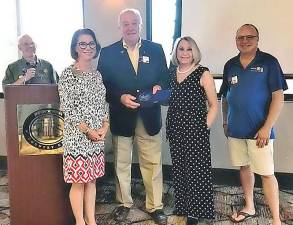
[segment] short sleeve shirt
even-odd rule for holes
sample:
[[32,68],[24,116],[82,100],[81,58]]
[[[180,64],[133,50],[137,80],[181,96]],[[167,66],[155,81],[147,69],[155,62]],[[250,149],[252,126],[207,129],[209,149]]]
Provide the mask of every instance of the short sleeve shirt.
[[[256,56],[250,64],[244,69],[240,62],[240,55],[237,56],[231,59],[225,64],[223,78],[223,83],[221,87],[220,92],[226,99],[228,103],[228,136],[241,139],[254,139],[257,132],[263,125],[267,117],[272,97],[272,92],[279,90],[286,90],[288,87],[278,60],[270,54],[257,50]],[[270,137],[271,139],[275,138],[274,130],[272,129]]]
[[11,84],[18,80],[20,75],[21,76],[26,73],[27,69],[34,67],[36,70],[36,75],[25,83],[26,84],[55,84],[57,80],[57,75],[52,66],[48,61],[41,59],[37,58],[36,62],[33,66],[23,58],[20,59],[8,65],[5,76],[2,82],[3,85]]

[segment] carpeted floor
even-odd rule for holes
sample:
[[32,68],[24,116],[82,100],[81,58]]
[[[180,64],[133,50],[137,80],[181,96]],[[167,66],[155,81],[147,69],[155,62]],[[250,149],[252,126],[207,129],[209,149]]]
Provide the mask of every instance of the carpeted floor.
[[[114,181],[109,179],[105,179],[97,185],[96,212],[97,224],[102,225],[110,225],[115,224],[126,225],[130,224],[143,225],[150,225],[155,224],[144,210],[144,201],[145,197],[144,192],[144,188],[141,180],[137,179],[132,179],[132,189],[134,200],[134,206],[131,210],[127,220],[123,223],[118,223],[111,219],[111,214],[117,205],[115,202],[115,190]],[[223,185],[219,186],[215,185],[214,188],[215,196],[216,218],[215,220],[204,220],[200,222],[200,224],[213,225],[230,225],[234,224],[228,220],[228,215],[237,210],[241,209],[243,202],[242,190],[238,187],[224,186]],[[243,223],[238,223],[241,225],[270,225],[270,211],[265,203],[263,194],[261,189],[255,188],[255,194],[256,212],[258,216],[254,218],[250,219]],[[0,171],[0,225],[10,225],[9,214],[9,205],[8,180],[6,171]],[[185,225],[185,218],[172,215],[174,202],[172,182],[166,181],[164,184],[164,210],[168,217],[168,224],[179,225]],[[289,224],[293,225],[293,190],[280,190],[280,202],[281,216],[284,225]]]

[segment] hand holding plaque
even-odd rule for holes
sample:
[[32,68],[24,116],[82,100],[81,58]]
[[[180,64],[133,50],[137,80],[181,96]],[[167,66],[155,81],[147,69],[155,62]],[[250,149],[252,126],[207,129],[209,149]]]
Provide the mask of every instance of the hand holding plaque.
[[164,105],[168,104],[171,93],[171,89],[166,89],[168,90],[159,90],[154,94],[153,95],[151,91],[145,91],[139,94],[137,98],[137,102],[139,103],[141,107],[150,107],[154,105],[155,104],[159,104]]

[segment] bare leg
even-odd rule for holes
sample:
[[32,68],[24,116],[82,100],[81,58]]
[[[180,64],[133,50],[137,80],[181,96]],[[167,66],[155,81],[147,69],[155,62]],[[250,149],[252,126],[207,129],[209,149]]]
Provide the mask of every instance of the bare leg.
[[269,176],[261,176],[262,180],[263,188],[264,195],[267,202],[269,206],[273,219],[273,225],[281,225],[280,217],[279,212],[279,194],[278,183],[275,176],[273,175]]
[[[251,170],[249,166],[243,166],[241,167],[240,168],[240,179],[244,194],[245,201],[245,205],[243,209],[241,211],[252,215],[255,214],[255,209],[253,199],[253,190],[255,181],[254,174]],[[232,214],[232,218],[236,220],[240,220],[244,218],[244,216],[243,215],[239,215],[237,218],[237,213]]]
[[85,214],[85,218],[88,225],[97,225],[95,219],[95,210],[96,192],[96,180],[95,180],[85,184],[84,198]]
[[85,225],[85,222],[83,216],[83,204],[84,188],[84,184],[74,183],[73,183],[70,190],[69,196],[73,213],[75,217],[76,223],[76,225]]

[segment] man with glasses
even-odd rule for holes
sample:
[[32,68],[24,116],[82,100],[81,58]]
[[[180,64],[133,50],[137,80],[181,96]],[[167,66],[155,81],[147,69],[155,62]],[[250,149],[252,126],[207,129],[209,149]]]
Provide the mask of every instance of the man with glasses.
[[118,19],[122,36],[121,40],[109,46],[102,49],[98,65],[98,69],[101,73],[107,90],[107,101],[109,102],[110,116],[110,126],[113,137],[112,140],[115,157],[114,160],[116,176],[116,198],[122,204],[113,213],[114,220],[123,221],[126,219],[133,204],[133,200],[131,196],[131,175],[132,153],[134,143],[137,146],[140,168],[146,192],[146,209],[157,224],[167,224],[167,219],[163,211],[162,196],[163,189],[162,170],[161,147],[161,137],[160,130],[162,125],[161,118],[161,109],[159,104],[154,104],[148,107],[144,107],[138,99],[141,93],[147,92],[154,93],[168,84],[168,71],[163,50],[160,45],[140,38],[140,32],[142,24],[142,20],[139,11],[134,9],[125,9],[120,14]]
[[281,68],[277,59],[268,53],[263,52],[258,49],[259,33],[257,28],[251,24],[244,24],[237,30],[236,37],[236,45],[240,53],[225,64],[223,78],[223,83],[221,87],[222,101],[223,129],[228,139],[228,144],[232,165],[240,167],[240,178],[242,186],[244,192],[245,204],[244,208],[230,216],[231,221],[235,223],[241,222],[256,215],[253,199],[253,189],[255,180],[254,173],[259,174],[262,180],[264,194],[273,218],[273,225],[281,225],[279,213],[279,203],[278,184],[274,174],[273,149],[273,141],[275,137],[273,127],[281,111],[284,99],[283,90],[287,90],[287,85]]
[[42,59],[36,57],[36,48],[35,44],[30,36],[26,34],[20,37],[18,44],[18,48],[22,54],[22,58],[8,65],[5,76],[2,82],[3,85],[12,84],[16,85],[29,84],[52,84],[56,83],[57,75],[53,69],[52,65],[48,62]]

